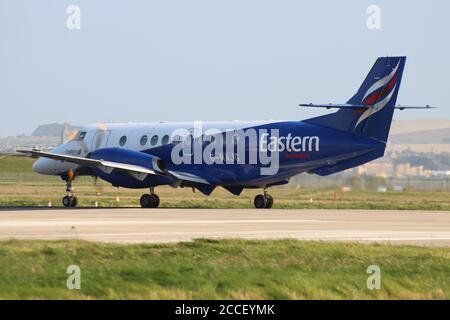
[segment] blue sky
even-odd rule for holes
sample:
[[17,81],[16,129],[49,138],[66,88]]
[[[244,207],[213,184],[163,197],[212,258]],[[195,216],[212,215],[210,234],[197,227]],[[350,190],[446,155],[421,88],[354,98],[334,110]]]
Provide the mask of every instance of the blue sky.
[[[65,121],[76,124],[99,122],[156,121],[165,120],[302,119],[324,112],[297,108],[297,104],[303,102],[344,102],[354,94],[378,55],[408,55],[408,60],[398,102],[404,104],[430,104],[440,107],[436,110],[402,112],[395,115],[397,119],[429,117],[450,119],[450,90],[448,78],[450,67],[449,19],[450,1],[376,1],[352,0],[336,1],[196,0],[141,1],[83,0],[0,0],[0,136],[30,133],[38,124]],[[81,30],[70,30],[66,27],[67,7],[73,3],[81,8]],[[366,25],[368,5],[378,5],[381,10],[381,30],[369,30]]]

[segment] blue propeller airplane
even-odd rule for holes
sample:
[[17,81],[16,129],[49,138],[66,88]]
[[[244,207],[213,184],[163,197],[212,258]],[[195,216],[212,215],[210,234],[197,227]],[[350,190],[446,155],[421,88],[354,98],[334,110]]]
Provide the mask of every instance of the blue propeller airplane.
[[275,200],[266,192],[269,187],[286,184],[292,176],[305,172],[325,176],[363,164],[383,156],[385,150],[393,115],[395,109],[424,109],[432,107],[399,106],[396,102],[407,57],[379,57],[359,89],[345,104],[299,104],[303,107],[326,108],[337,108],[336,112],[304,120],[274,121],[184,122],[170,123],[166,122],[113,124],[96,124],[80,128],[75,137],[48,152],[37,149],[16,151],[39,159],[32,165],[36,173],[60,176],[66,183],[66,195],[63,199],[64,207],[76,207],[78,200],[72,188],[72,182],[76,176],[88,175],[101,178],[116,187],[135,188],[147,188],[151,191],[141,196],[140,203],[143,208],[157,208],[160,202],[154,188],[163,185],[196,189],[209,196],[216,187],[222,187],[235,195],[240,195],[244,188],[261,188],[265,192],[254,197],[255,208],[271,208]]

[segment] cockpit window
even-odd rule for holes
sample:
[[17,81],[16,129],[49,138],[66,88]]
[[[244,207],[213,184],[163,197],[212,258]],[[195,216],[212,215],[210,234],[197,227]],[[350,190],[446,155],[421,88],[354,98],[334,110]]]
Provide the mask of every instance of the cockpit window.
[[86,132],[85,131],[81,131],[78,135],[75,140],[78,141],[83,141],[86,135]]

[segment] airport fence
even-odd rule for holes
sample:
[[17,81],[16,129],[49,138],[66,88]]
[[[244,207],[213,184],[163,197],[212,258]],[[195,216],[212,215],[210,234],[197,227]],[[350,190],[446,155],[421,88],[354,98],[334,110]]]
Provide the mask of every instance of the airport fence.
[[395,191],[399,192],[404,191],[433,191],[450,192],[450,178],[446,177],[425,178],[421,177],[395,178],[390,178],[367,176],[346,176],[338,175],[326,177],[304,174],[302,174],[292,178],[288,186],[298,188],[312,188],[316,189],[345,188],[349,190],[374,191],[384,192],[387,191]]

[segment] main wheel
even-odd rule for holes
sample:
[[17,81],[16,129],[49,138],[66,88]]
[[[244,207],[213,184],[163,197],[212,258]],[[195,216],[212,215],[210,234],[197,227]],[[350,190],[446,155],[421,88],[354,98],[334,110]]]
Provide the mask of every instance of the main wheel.
[[265,208],[267,204],[267,198],[263,195],[257,195],[254,199],[254,204],[255,208],[261,209],[259,208]]
[[140,201],[141,207],[146,208],[156,208],[159,206],[160,202],[160,201],[159,197],[155,194],[144,194],[143,196],[142,194]]
[[149,208],[150,206],[150,201],[151,203],[150,196],[149,194],[145,194],[143,195],[142,195],[140,199],[140,203],[142,208]]
[[265,208],[269,209],[272,208],[274,201],[273,197],[267,194],[265,196],[267,200],[267,202]]
[[157,208],[159,206],[160,202],[160,201],[159,197],[155,194],[151,194],[150,196],[151,200],[151,208]]

